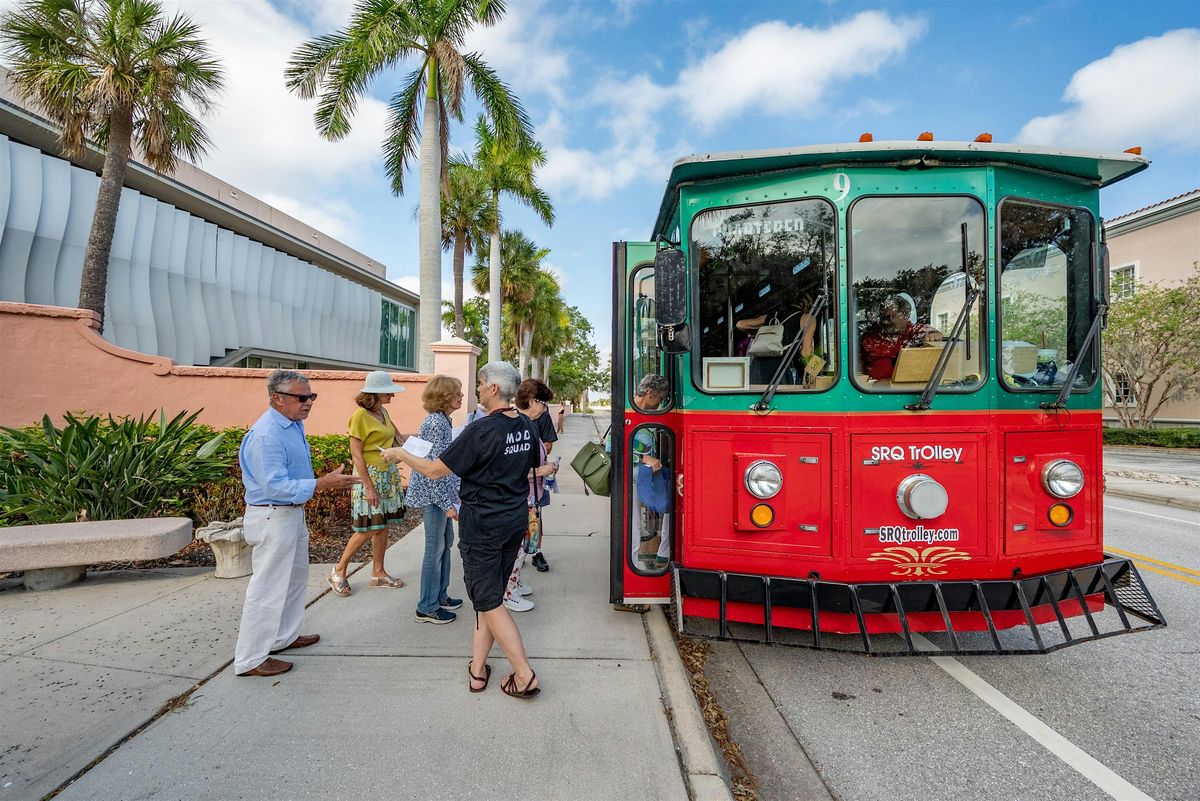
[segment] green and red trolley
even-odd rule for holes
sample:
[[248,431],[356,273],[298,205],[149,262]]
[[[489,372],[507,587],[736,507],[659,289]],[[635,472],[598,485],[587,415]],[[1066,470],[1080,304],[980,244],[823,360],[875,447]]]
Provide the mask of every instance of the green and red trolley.
[[1100,338],[1107,301],[1107,267],[1098,207],[1099,189],[1149,166],[1138,153],[1098,153],[975,142],[873,142],[867,134],[860,143],[687,157],[674,163],[650,242],[614,244],[611,600],[674,604],[675,623],[686,633],[885,654],[914,653],[934,648],[959,652],[1034,653],[1165,623],[1133,563],[1104,553]]

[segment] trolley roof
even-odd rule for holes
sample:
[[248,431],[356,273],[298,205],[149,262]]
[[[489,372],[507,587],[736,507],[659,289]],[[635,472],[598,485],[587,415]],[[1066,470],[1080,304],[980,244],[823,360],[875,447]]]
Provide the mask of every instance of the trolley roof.
[[923,158],[928,165],[957,164],[1017,166],[1061,175],[1104,187],[1149,167],[1149,159],[1133,153],[1115,153],[984,142],[880,141],[819,145],[791,148],[700,154],[684,157],[674,162],[652,236],[660,236],[669,230],[669,218],[676,203],[677,190],[681,184],[803,168],[869,164],[890,165],[918,164]]

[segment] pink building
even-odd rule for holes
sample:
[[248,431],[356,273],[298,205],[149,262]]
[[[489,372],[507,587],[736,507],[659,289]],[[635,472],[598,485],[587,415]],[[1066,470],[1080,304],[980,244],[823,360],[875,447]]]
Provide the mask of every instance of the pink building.
[[[1133,292],[1139,284],[1153,283],[1165,286],[1181,284],[1200,267],[1200,188],[1109,220],[1105,221],[1110,258],[1111,295],[1115,299]],[[1157,425],[1200,425],[1200,398],[1193,397],[1165,405],[1156,420]],[[1105,422],[1114,422],[1118,419],[1111,407],[1105,407]]]

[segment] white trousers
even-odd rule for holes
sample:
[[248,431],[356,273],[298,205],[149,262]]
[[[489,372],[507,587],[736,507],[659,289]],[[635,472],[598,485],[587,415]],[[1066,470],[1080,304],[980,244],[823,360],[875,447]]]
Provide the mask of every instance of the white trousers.
[[254,669],[268,657],[269,651],[283,649],[297,638],[304,613],[305,592],[309,570],[308,534],[303,508],[277,507],[247,507],[244,517],[244,537],[253,547],[252,557],[253,573],[247,588],[235,653],[234,668],[237,674]]

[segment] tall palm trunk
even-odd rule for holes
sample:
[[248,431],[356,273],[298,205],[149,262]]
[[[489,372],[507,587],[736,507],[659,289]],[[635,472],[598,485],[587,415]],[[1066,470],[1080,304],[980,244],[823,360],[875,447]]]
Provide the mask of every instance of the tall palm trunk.
[[95,211],[85,254],[78,305],[82,309],[91,310],[100,317],[101,331],[103,330],[109,259],[122,190],[131,153],[131,140],[133,128],[133,111],[131,106],[115,108],[109,119],[110,133],[101,178]]
[[548,384],[550,376],[552,356],[547,355],[542,358],[542,371],[543,381]]
[[522,379],[528,377],[528,370],[534,327],[531,323],[521,327],[519,346],[519,373]]
[[432,344],[440,339],[441,323],[441,234],[440,213],[441,168],[440,123],[437,95],[437,60],[429,59],[428,86],[421,136],[419,206],[419,271],[421,308],[418,347],[420,372],[430,374],[434,371]]
[[[500,240],[499,227],[491,235],[489,259],[489,320],[488,349],[489,359],[495,361],[501,359],[501,271]],[[498,193],[494,193],[495,197],[498,203]]]
[[454,302],[455,337],[464,338],[465,324],[463,308],[464,298],[464,265],[466,242],[466,231],[459,230],[455,234],[454,253],[453,258],[454,290],[455,294]]

